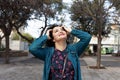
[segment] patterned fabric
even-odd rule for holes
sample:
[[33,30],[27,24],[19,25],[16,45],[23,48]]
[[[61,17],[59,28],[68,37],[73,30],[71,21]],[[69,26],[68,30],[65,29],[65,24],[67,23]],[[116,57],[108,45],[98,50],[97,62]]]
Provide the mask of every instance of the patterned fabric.
[[72,64],[70,60],[67,59],[67,61],[65,67],[64,74],[62,77],[62,73],[64,62],[64,60],[67,55],[67,52],[65,51],[66,50],[62,51],[55,49],[52,59],[51,64],[51,68],[49,78],[49,80],[74,80],[74,69]]

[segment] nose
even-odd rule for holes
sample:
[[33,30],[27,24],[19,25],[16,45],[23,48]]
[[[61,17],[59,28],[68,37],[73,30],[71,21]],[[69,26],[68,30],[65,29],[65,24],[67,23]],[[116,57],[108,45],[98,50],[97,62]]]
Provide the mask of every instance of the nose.
[[61,33],[63,33],[63,30],[58,31]]

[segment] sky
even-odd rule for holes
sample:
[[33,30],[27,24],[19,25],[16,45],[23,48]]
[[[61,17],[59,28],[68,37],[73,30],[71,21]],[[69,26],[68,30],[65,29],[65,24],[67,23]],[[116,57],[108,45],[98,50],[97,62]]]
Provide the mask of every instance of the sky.
[[[42,22],[38,20],[30,20],[32,21],[28,21],[28,25],[26,29],[25,27],[25,32],[30,34],[31,35],[36,38],[39,37],[40,33],[41,32],[40,27],[44,26],[44,22]],[[65,18],[65,22],[63,24],[66,26],[70,26],[71,20],[70,21],[70,16],[66,11],[64,16]],[[63,0],[64,3],[68,3],[68,4],[72,3],[72,0]],[[55,23],[59,23],[54,21],[53,20],[53,24]]]
[[[29,33],[31,35],[36,38],[39,37],[40,33],[41,32],[40,27],[44,26],[44,22],[43,22],[36,20],[30,20],[32,21],[28,21],[28,25],[26,29],[25,27],[25,32]],[[69,12],[65,11],[64,14],[65,22],[63,24],[68,27],[68,26],[72,26],[70,25],[71,21],[70,18],[70,14],[67,13]],[[66,3],[70,5],[72,2],[72,0],[63,0],[64,3]],[[107,9],[109,5],[107,5],[111,3],[107,2],[105,6]],[[60,23],[58,22],[53,21],[49,20],[52,22],[49,22],[54,24],[55,23]],[[109,11],[113,11],[115,9],[112,9]],[[110,15],[115,15],[113,14],[112,14]],[[62,16],[62,15],[61,14],[61,16]]]

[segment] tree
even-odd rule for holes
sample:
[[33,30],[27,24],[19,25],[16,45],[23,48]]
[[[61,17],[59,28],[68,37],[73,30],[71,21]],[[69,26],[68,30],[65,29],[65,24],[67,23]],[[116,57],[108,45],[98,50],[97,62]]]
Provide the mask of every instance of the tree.
[[[50,18],[54,19],[56,14],[59,14],[61,12],[63,5],[62,4],[62,0],[27,0],[24,2],[27,6],[26,7],[30,13],[31,14],[33,14],[27,19],[31,20],[35,20],[34,19],[40,20],[44,22],[44,26],[41,27],[40,25],[40,29],[42,29],[41,34],[40,32],[40,36],[43,34],[49,23],[50,24],[49,22],[48,24],[48,19],[52,19]],[[25,39],[30,43],[33,41],[30,40],[26,37],[21,34],[19,30],[19,26],[22,26],[17,24],[16,24],[15,28],[17,32],[21,37]],[[33,16],[35,17],[30,17]],[[27,17],[27,14],[26,15]]]
[[31,15],[32,11],[31,12],[30,8],[28,4],[29,4],[29,0],[0,0],[0,28],[2,31],[5,37],[5,41],[6,45],[5,48],[6,46],[5,53],[5,63],[9,63],[9,49],[10,51],[9,46],[9,35],[10,35],[13,28],[19,29],[20,27],[26,25],[27,23],[26,24],[27,18],[28,20]]
[[35,6],[34,9],[35,14],[34,12],[35,18],[36,19],[40,20],[44,22],[44,26],[43,26],[39,29],[42,29],[40,36],[43,34],[48,25],[50,25],[50,23],[48,23],[48,18],[50,20],[51,19],[55,19],[56,15],[60,13],[62,9],[63,5],[62,4],[62,0],[43,0],[45,1],[41,0],[37,0],[35,1],[34,2]]
[[[29,43],[26,39],[22,38],[21,37],[18,33],[17,35],[17,32],[14,32],[12,35],[12,40],[19,40],[24,41]],[[35,39],[28,33],[23,33],[21,34],[30,40],[33,41]]]
[[[78,0],[74,1],[74,2],[71,8],[72,17],[71,17],[74,22],[75,20],[78,24],[81,24],[81,26],[79,25],[79,28],[84,30],[87,31],[93,35],[95,35],[98,39],[97,55],[97,62],[96,67],[98,68],[102,67],[100,66],[101,64],[101,45],[102,37],[104,37],[108,36],[108,35],[110,32],[111,29],[108,25],[107,27],[108,22],[111,22],[108,20],[110,15],[110,11],[109,10],[114,7],[114,4],[118,5],[119,1],[120,0],[111,0],[115,3],[111,3],[107,0]],[[105,7],[106,4],[110,5],[108,6],[110,7]]]
[[[17,33],[23,38],[30,42],[31,44],[32,40],[30,40],[21,34],[19,30],[20,27],[24,27],[27,26],[27,20],[29,20],[33,18],[31,17],[33,14],[37,17],[34,18],[40,19],[40,17],[44,17],[45,15],[45,27],[47,26],[47,22],[48,18],[52,17],[53,19],[54,17],[55,12],[58,12],[54,9],[56,9],[55,5],[56,5],[55,3],[60,3],[61,0],[44,0],[45,1],[41,0],[0,0],[0,28],[2,31],[5,37],[6,42],[4,43],[6,43],[5,58],[5,63],[9,63],[9,37],[11,33],[12,30],[15,29],[16,29]],[[54,1],[54,5],[52,2]]]

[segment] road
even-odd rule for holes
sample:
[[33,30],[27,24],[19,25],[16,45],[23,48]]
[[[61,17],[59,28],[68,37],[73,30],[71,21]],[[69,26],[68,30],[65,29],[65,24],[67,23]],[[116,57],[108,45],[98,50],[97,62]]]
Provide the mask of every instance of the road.
[[[27,57],[15,57],[10,59],[11,61],[11,63],[9,64],[5,64],[4,65],[3,60],[4,59],[0,58],[0,80],[42,80],[43,68],[43,66],[44,62],[35,58]],[[80,58],[81,66],[81,71],[83,80],[120,80],[120,57],[116,57],[109,55],[102,55],[102,57],[101,62],[103,67],[104,65],[105,69],[90,69],[89,66],[93,66],[96,65],[96,56],[92,56],[91,58],[91,56]]]

